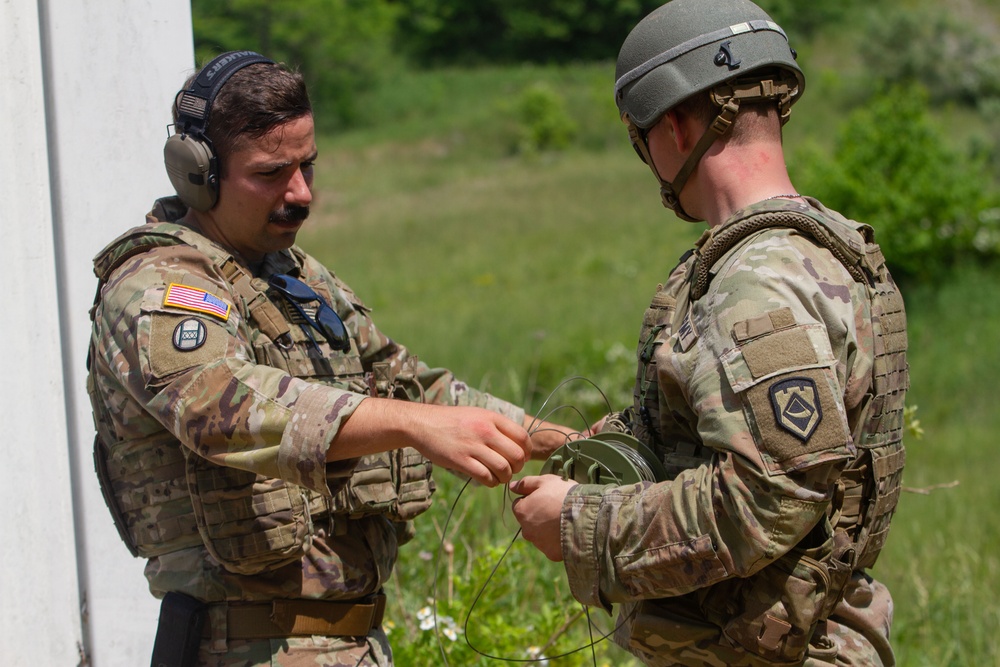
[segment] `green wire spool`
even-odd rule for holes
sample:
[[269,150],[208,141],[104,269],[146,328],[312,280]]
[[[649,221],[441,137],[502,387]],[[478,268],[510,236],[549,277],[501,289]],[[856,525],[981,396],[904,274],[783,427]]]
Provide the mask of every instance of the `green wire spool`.
[[667,475],[663,465],[649,448],[632,436],[616,432],[600,432],[588,438],[572,441],[556,450],[543,465],[541,474],[553,474],[585,484],[609,484],[626,485],[641,482],[656,482],[665,480]]

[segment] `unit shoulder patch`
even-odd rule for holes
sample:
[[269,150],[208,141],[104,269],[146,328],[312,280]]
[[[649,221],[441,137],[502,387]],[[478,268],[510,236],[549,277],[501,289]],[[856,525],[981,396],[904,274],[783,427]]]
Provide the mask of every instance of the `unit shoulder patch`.
[[189,351],[197,349],[203,345],[207,337],[207,327],[197,318],[191,317],[180,322],[174,329],[172,338],[175,349],[182,351]]
[[751,430],[765,458],[765,464],[772,473],[799,469],[832,460],[846,457],[851,454],[851,436],[845,416],[837,409],[838,399],[830,368],[802,368],[759,382],[749,387],[744,393]]
[[768,388],[776,424],[803,442],[807,442],[816,430],[823,417],[816,384],[812,379],[805,377],[790,377],[773,384]]

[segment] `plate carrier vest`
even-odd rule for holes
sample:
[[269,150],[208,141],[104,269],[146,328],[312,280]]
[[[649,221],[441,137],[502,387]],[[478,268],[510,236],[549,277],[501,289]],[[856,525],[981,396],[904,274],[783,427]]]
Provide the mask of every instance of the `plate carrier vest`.
[[[649,445],[663,460],[670,476],[708,461],[713,453],[682,423],[662,413],[656,390],[651,391],[657,370],[651,362],[654,342],[680,328],[692,304],[706,294],[715,268],[750,238],[772,228],[791,228],[828,249],[857,283],[863,285],[870,301],[874,343],[874,359],[869,393],[853,416],[853,440],[858,452],[836,482],[826,528],[833,536],[817,549],[812,536],[772,565],[746,579],[727,580],[698,593],[697,607],[733,642],[742,646],[763,665],[800,663],[816,627],[834,612],[854,571],[873,566],[885,542],[900,493],[905,451],[902,444],[905,392],[908,387],[906,322],[903,300],[887,268],[870,226],[800,206],[795,209],[753,213],[702,237],[697,250],[683,257],[685,282],[660,287],[645,315],[641,337],[634,407],[620,416],[634,435]],[[823,593],[798,607],[795,591],[786,587],[799,579]],[[757,599],[762,609],[733,601]]]
[[[167,431],[129,440],[119,438],[90,372],[88,382],[97,433],[94,445],[94,458],[101,489],[121,538],[134,556],[149,558],[203,544],[226,569],[241,574],[254,574],[299,560],[312,541],[313,521],[326,517],[354,518],[379,513],[396,522],[406,522],[429,508],[435,486],[431,477],[431,462],[410,447],[362,457],[345,486],[330,498],[297,485],[239,469],[216,465],[194,454]],[[157,247],[186,244],[209,256],[231,287],[230,300],[252,330],[257,363],[279,367],[295,376],[370,395],[420,401],[423,393],[418,382],[416,357],[411,357],[395,375],[387,362],[375,363],[370,373],[364,373],[356,354],[331,374],[316,375],[314,359],[305,354],[307,339],[297,341],[297,326],[267,295],[267,283],[248,274],[231,254],[185,226],[172,223],[153,223],[136,228],[115,240],[94,260],[99,283],[91,316],[93,320],[106,282],[125,261]],[[283,345],[285,359],[275,353],[274,341],[290,339],[296,340],[294,346]],[[338,286],[354,300],[351,290],[338,281]],[[92,345],[88,359],[88,368],[95,353]]]

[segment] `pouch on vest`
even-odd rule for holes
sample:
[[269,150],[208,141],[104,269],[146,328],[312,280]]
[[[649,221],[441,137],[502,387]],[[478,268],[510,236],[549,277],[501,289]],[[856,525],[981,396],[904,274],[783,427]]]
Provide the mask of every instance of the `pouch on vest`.
[[[410,447],[406,447],[363,457],[357,465],[349,483],[334,496],[331,506],[334,513],[356,517],[372,514],[382,514],[394,521],[407,521],[426,511],[430,506],[436,487],[432,477],[433,465],[420,452]],[[376,362],[369,377],[370,393],[375,396],[400,400],[422,401],[422,390],[417,379],[417,357],[409,357],[398,372],[394,372],[389,362]]]
[[827,536],[823,543],[815,547],[798,546],[774,562],[748,578],[727,580],[709,589],[705,602],[706,615],[722,627],[724,636],[731,642],[762,660],[761,666],[801,664],[817,626],[828,617],[841,597],[855,567],[855,552],[850,543],[835,542],[829,522],[824,520],[816,529]]
[[234,468],[218,466],[186,450],[186,475],[196,520],[203,543],[213,557],[226,569],[237,574],[250,575],[277,568],[300,559],[302,554],[311,544],[313,511],[321,511],[325,506],[323,498],[297,485]]

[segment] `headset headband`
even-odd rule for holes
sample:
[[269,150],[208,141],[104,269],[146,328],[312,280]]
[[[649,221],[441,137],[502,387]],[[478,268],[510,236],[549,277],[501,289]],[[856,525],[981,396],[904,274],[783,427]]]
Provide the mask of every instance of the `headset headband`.
[[175,101],[178,114],[178,131],[204,139],[210,111],[215,98],[228,79],[243,67],[260,63],[274,64],[273,61],[253,51],[232,51],[217,56],[204,67],[189,88],[178,93]]

